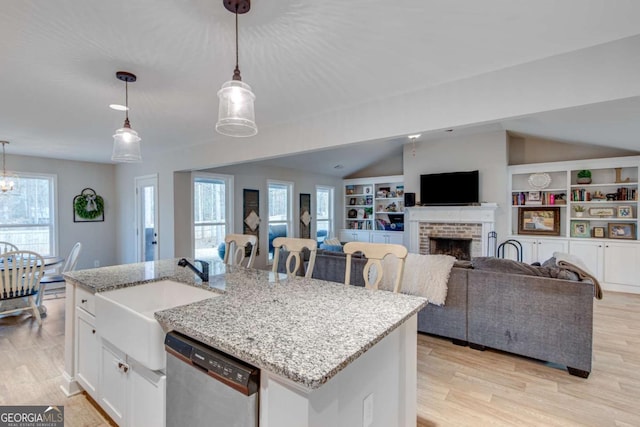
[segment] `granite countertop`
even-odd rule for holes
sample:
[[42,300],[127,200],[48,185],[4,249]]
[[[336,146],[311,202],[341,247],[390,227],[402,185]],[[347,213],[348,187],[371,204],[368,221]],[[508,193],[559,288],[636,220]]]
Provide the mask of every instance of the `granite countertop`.
[[[426,305],[427,301],[423,298],[383,291],[371,291],[363,288],[305,278],[275,281],[272,272],[252,269],[234,268],[223,274],[225,267],[218,263],[212,265],[211,290],[222,293],[222,296],[157,312],[155,316],[165,331],[175,330],[256,366],[293,381],[309,389],[318,388]],[[177,259],[147,263],[133,264],[73,272],[66,275],[69,280],[98,292],[167,278],[199,286],[206,286],[190,271],[177,266]]]

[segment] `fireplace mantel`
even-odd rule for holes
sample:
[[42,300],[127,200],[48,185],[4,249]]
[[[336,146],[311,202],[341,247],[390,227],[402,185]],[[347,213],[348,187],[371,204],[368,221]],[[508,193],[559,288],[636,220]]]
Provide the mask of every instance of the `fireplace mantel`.
[[488,233],[495,230],[495,213],[498,207],[497,203],[484,203],[478,206],[447,206],[409,207],[405,208],[405,243],[411,253],[420,253],[420,223],[478,224],[482,226],[481,238],[482,244],[481,255],[487,254],[488,244]]

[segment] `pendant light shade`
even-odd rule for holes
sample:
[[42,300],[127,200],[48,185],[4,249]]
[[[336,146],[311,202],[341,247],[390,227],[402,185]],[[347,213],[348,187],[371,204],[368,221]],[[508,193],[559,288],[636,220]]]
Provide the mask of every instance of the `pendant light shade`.
[[136,131],[131,128],[128,116],[128,83],[133,82],[137,79],[135,75],[124,71],[120,71],[115,74],[118,79],[125,82],[126,102],[126,117],[123,127],[117,130],[113,136],[114,140],[112,156],[112,161],[120,162],[135,163],[142,161],[140,143],[141,139]]
[[218,121],[216,125],[216,129],[219,133],[230,136],[239,137],[249,137],[257,134],[257,127],[255,123],[254,110],[254,104],[255,96],[252,92],[250,86],[239,80],[232,80],[223,84],[222,88],[218,91],[219,103],[219,110]]
[[236,65],[232,80],[224,83],[218,92],[219,102],[219,108],[218,121],[216,125],[216,130],[221,134],[234,137],[249,137],[257,134],[257,127],[255,122],[254,107],[255,96],[251,90],[250,86],[242,81],[238,64],[238,14],[245,13],[250,10],[250,0],[223,0],[223,5],[230,11],[235,14],[236,44]]
[[5,149],[5,145],[10,143],[7,141],[0,141],[0,144],[2,144],[2,174],[0,177],[0,193],[6,193],[14,190],[18,179],[17,175],[7,171],[6,168]]

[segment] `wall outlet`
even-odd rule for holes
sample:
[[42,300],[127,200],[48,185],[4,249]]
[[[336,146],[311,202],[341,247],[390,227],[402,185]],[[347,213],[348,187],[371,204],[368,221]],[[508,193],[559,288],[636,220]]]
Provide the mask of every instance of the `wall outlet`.
[[373,392],[364,398],[363,403],[363,427],[370,427],[373,423]]
[[98,260],[94,260],[94,267],[100,267],[100,261]]

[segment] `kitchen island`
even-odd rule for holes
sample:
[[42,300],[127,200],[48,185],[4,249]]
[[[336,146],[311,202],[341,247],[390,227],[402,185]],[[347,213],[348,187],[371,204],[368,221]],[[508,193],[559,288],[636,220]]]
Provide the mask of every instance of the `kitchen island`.
[[[260,425],[280,427],[314,425],[361,426],[415,426],[416,419],[416,314],[427,302],[422,298],[360,288],[312,279],[276,280],[271,272],[252,269],[228,268],[214,262],[209,283],[203,283],[190,271],[177,266],[177,259],[151,262],[79,271],[67,274],[67,302],[65,370],[66,383],[62,388],[70,394],[85,387],[86,381],[80,380],[77,336],[80,325],[74,313],[87,295],[164,279],[170,279],[209,289],[220,296],[157,312],[155,316],[165,332],[174,330],[260,368]],[[100,392],[94,398],[101,404]]]

